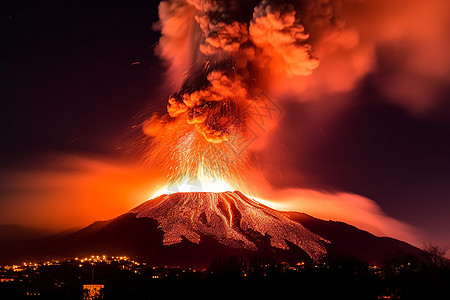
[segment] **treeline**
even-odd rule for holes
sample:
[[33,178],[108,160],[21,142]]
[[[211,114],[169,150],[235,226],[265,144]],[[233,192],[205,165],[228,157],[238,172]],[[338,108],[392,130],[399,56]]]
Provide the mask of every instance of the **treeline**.
[[221,284],[227,281],[230,286],[240,287],[244,291],[266,295],[271,294],[283,294],[287,296],[294,296],[300,299],[450,299],[450,262],[445,256],[445,249],[431,245],[427,245],[420,254],[414,254],[401,252],[391,253],[380,265],[374,266],[367,262],[354,257],[330,257],[320,262],[306,262],[298,264],[276,262],[272,259],[255,256],[245,257],[236,256],[224,258],[218,258],[213,262],[208,270],[208,276],[212,282]]

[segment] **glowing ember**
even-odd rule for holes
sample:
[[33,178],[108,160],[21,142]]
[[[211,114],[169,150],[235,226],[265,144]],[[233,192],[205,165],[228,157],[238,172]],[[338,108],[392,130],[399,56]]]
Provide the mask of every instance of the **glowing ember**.
[[[144,143],[140,148],[145,159],[150,165],[157,169],[169,184],[175,185],[179,185],[187,179],[190,181],[200,180],[204,184],[208,185],[214,181],[213,178],[221,181],[225,181],[237,189],[245,182],[250,156],[249,149],[246,148],[247,134],[243,131],[239,134],[232,135],[232,140],[221,143],[213,143],[205,139],[202,133],[197,130],[195,125],[188,123],[181,119],[177,119],[164,121],[158,118],[153,118],[144,124],[144,129],[146,134],[151,135],[151,139],[148,140],[148,144]],[[146,125],[149,121],[152,125]]]

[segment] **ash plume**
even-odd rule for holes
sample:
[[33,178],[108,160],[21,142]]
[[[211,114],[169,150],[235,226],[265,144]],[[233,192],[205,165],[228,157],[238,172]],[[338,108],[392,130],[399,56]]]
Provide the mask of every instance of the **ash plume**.
[[[450,61],[444,53],[450,48],[450,40],[440,38],[445,35],[447,5],[443,0],[432,3],[423,0],[399,1],[392,5],[391,1],[321,0],[284,1],[276,0],[250,1],[224,0],[166,0],[159,4],[160,21],[154,27],[162,32],[156,52],[168,64],[168,85],[173,86],[165,114],[151,116],[142,126],[147,139],[143,147],[147,161],[154,163],[164,161],[160,167],[165,170],[169,181],[188,175],[194,177],[199,168],[206,168],[210,175],[234,181],[243,181],[254,153],[245,141],[252,138],[251,112],[260,100],[258,96],[261,91],[268,92],[277,99],[296,98],[300,101],[315,101],[331,103],[335,94],[350,91],[366,76],[371,73],[373,82],[388,99],[415,113],[425,113],[440,103],[435,96],[448,80]],[[395,49],[401,49],[410,60],[395,58],[396,71],[386,73],[377,63],[380,49],[386,49],[387,59],[392,59],[388,48],[394,44]],[[428,15],[421,15],[419,11],[428,11]],[[437,32],[426,36],[424,32]]]
[[[143,123],[143,131],[150,139],[150,145],[146,154],[148,161],[164,161],[169,180],[175,180],[185,175],[195,176],[199,168],[206,169],[207,173],[215,177],[225,178],[235,183],[245,178],[245,172],[251,159],[251,153],[247,143],[241,142],[251,138],[252,125],[248,118],[253,108],[260,100],[258,94],[267,87],[267,83],[272,76],[292,77],[309,75],[319,64],[319,59],[314,56],[312,46],[308,43],[309,35],[301,22],[300,16],[292,3],[280,1],[263,1],[254,5],[250,2],[205,0],[201,1],[177,1],[162,1],[159,8],[160,21],[156,26],[162,33],[161,41],[157,48],[159,55],[173,65],[173,69],[168,69],[170,73],[180,72],[184,66],[183,79],[179,87],[168,99],[167,113],[161,116],[154,115]],[[187,46],[186,49],[175,48],[181,45]],[[177,29],[184,34],[177,34]],[[183,57],[186,61],[181,63]]]

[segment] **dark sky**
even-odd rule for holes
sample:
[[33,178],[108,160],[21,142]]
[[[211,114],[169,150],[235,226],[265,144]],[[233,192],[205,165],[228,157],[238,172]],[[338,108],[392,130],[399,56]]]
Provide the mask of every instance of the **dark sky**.
[[[164,66],[153,54],[152,46],[158,41],[159,33],[151,30],[152,24],[157,18],[158,1],[23,1],[3,1],[0,5],[1,20],[0,91],[0,162],[6,179],[9,170],[21,167],[38,168],[55,152],[106,155],[115,155],[117,147],[121,146],[129,129],[136,121],[132,118],[149,105],[156,110],[164,110],[167,95],[162,90]],[[362,195],[376,201],[388,215],[407,222],[427,232],[431,240],[443,245],[450,244],[450,106],[446,105],[424,116],[415,116],[385,100],[372,84],[370,74],[349,97],[362,100],[355,101],[332,122],[320,123],[296,140],[287,134],[280,137],[292,157],[301,146],[303,155],[297,159],[294,167],[307,174],[308,180],[302,186],[342,190]],[[283,108],[285,113],[280,124],[292,128],[301,127],[302,115],[308,113],[300,103],[286,102]],[[441,97],[450,98],[450,85]],[[8,197],[1,197],[2,205],[8,202]],[[289,181],[284,185],[299,185]]]
[[[100,1],[70,1],[62,3],[57,1],[10,1],[2,4],[2,23],[1,88],[2,92],[1,111],[1,154],[2,164],[13,164],[22,162],[24,158],[32,160],[50,150],[99,152],[110,151],[119,143],[124,132],[132,122],[131,117],[140,111],[150,98],[154,99],[160,81],[162,69],[154,57],[151,47],[158,40],[159,34],[151,30],[152,23],[157,19],[157,4],[153,1],[128,2]],[[130,65],[138,60],[140,65]]]

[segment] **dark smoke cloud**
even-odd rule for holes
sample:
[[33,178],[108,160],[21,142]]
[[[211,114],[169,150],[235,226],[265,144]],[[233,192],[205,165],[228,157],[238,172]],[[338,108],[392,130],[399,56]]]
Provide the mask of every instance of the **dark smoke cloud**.
[[296,12],[292,4],[270,1],[263,1],[254,9],[253,18],[250,22],[249,28],[252,41],[256,47],[257,54],[255,59],[258,68],[263,69],[268,63],[274,70],[282,70],[284,74],[290,77],[297,75],[310,75],[315,68],[319,65],[319,59],[312,57],[312,46],[306,42],[309,38],[309,34],[305,33],[305,29],[296,16]]
[[[257,98],[258,91],[265,88],[271,76],[291,77],[301,75],[309,75],[319,65],[319,61],[312,53],[312,47],[308,42],[309,36],[301,22],[293,4],[277,1],[263,1],[249,11],[247,16],[237,1],[192,1],[163,1],[160,6],[161,21],[158,25],[162,33],[161,42],[157,48],[160,56],[171,63],[170,73],[183,72],[184,79],[179,89],[169,99],[168,114],[172,119],[183,118],[190,124],[194,124],[207,140],[214,143],[228,141],[231,135],[238,135],[247,125],[246,107]],[[187,28],[179,31],[184,34],[178,34],[176,29],[180,28],[184,22]],[[187,54],[178,54],[185,50],[178,46],[187,46]],[[154,123],[146,122],[145,127],[151,127]],[[145,128],[145,132],[153,131]]]
[[376,1],[354,0],[300,0],[294,1],[263,1],[259,3],[251,1],[163,1],[160,7],[161,27],[163,35],[158,49],[164,59],[170,62],[172,74],[179,79],[193,74],[185,70],[193,70],[192,65],[200,64],[215,54],[215,59],[228,57],[232,61],[224,69],[239,68],[239,73],[249,80],[256,80],[259,87],[270,91],[281,98],[287,93],[297,93],[301,101],[316,99],[338,92],[348,91],[356,87],[359,81],[369,74],[375,74],[374,82],[382,93],[390,100],[414,113],[425,113],[438,107],[446,99],[440,99],[439,94],[449,83],[450,59],[447,54],[450,49],[449,2],[442,0],[431,1],[419,0]]
[[[168,113],[171,118],[185,118],[188,123],[194,124],[207,140],[217,143],[229,140],[230,134],[238,134],[246,123],[246,109],[261,89],[268,91],[282,100],[286,94],[296,94],[301,101],[324,99],[337,92],[345,92],[355,88],[360,80],[369,74],[379,74],[373,80],[389,99],[415,113],[426,112],[440,103],[436,96],[442,86],[448,84],[450,61],[446,54],[450,48],[447,12],[449,5],[443,1],[428,2],[421,0],[378,1],[342,0],[262,1],[258,3],[251,1],[190,0],[162,1],[159,8],[160,20],[154,27],[161,30],[162,36],[156,52],[169,64],[169,74],[174,94],[169,98]],[[379,61],[380,52],[384,54],[385,61],[392,63],[396,68],[383,68]]]
[[277,77],[273,78],[271,88],[282,100],[285,95],[296,94],[298,99],[302,101],[318,100],[327,101],[336,93],[347,92],[357,88],[360,81],[370,76],[370,81],[386,99],[414,114],[426,114],[438,109],[447,100],[442,97],[442,91],[448,87],[450,75],[450,58],[447,54],[450,50],[450,2],[441,0],[431,1],[420,0],[374,1],[356,0],[306,1],[294,1],[294,3],[301,21],[310,37],[307,42],[311,44],[314,56],[320,59],[320,66],[308,77],[286,79]]
[[[214,153],[215,158],[233,160],[244,152],[255,150],[248,147],[223,155],[223,148],[194,142],[184,147],[166,147],[166,140],[154,137],[164,126],[174,128],[182,120],[190,126],[182,129],[195,130],[207,141],[214,144],[246,139],[252,130],[251,118],[252,108],[259,105],[258,93],[266,92],[281,102],[285,99],[307,102],[324,102],[316,107],[328,107],[324,116],[319,114],[318,119],[334,115],[329,108],[338,107],[340,111],[345,104],[336,104],[337,101],[350,101],[341,95],[357,88],[360,81],[369,78],[371,82],[385,98],[415,114],[424,114],[437,108],[445,99],[440,98],[440,91],[448,87],[450,75],[450,33],[449,3],[442,1],[407,0],[389,1],[342,0],[246,1],[223,0],[166,0],[159,5],[160,21],[154,27],[163,33],[156,51],[168,65],[168,78],[172,94],[169,98],[166,115],[160,116],[154,115],[142,124],[151,144],[146,152],[150,160],[164,160],[153,154],[163,152],[175,157],[190,151],[189,157],[204,161],[203,153]],[[168,139],[180,138],[176,128]]]
[[[312,126],[316,119],[332,119],[337,112],[345,110],[347,101],[357,101],[343,95],[357,88],[361,80],[369,80],[387,100],[415,114],[423,114],[438,109],[444,100],[439,97],[440,91],[449,85],[450,58],[447,54],[450,49],[450,4],[443,0],[430,1],[420,0],[300,0],[284,1],[169,0],[161,2],[159,9],[160,21],[155,27],[163,33],[156,51],[168,65],[168,81],[172,94],[169,98],[166,115],[154,115],[143,124],[144,131],[151,140],[147,153],[149,160],[158,161],[170,158],[169,169],[179,166],[173,176],[175,178],[199,167],[199,161],[215,167],[210,170],[226,170],[231,160],[233,170],[245,179],[244,171],[252,156],[253,147],[240,148],[235,142],[245,137],[251,129],[250,114],[260,92],[265,91],[281,102],[285,100],[318,103],[311,106],[314,114],[307,117],[302,128],[277,128],[281,131],[300,131]],[[272,142],[277,142],[277,130],[264,133]],[[230,153],[225,150],[233,147],[239,148]],[[268,153],[272,158],[280,153]],[[278,163],[272,160],[272,169]],[[190,162],[188,166],[183,165],[185,160]]]

